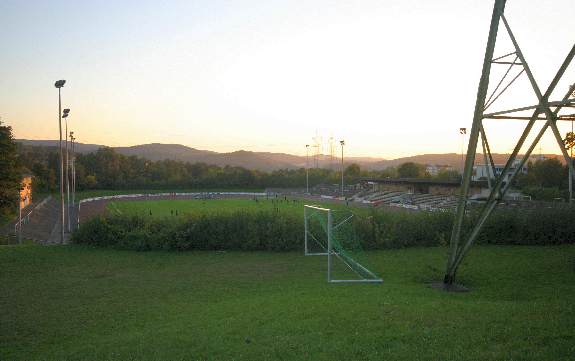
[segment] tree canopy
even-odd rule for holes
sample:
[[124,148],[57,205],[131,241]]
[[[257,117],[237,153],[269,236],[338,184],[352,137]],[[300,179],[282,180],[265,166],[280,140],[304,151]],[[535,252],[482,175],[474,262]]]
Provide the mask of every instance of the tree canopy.
[[17,148],[13,138],[11,127],[4,125],[0,121],[0,219],[4,219],[13,213],[18,204],[18,194],[21,182],[21,172],[18,160]]
[[398,166],[397,171],[399,177],[404,178],[415,178],[424,177],[426,172],[424,165],[412,162],[407,162]]
[[[95,152],[77,155],[76,164],[77,186],[79,190],[94,189],[159,189],[244,188],[264,188],[269,187],[294,188],[306,186],[306,168],[294,169],[282,169],[270,172],[265,172],[232,166],[219,166],[202,163],[193,163],[171,160],[152,161],[134,156],[123,155],[110,148],[102,148]],[[19,151],[24,163],[32,169],[35,175],[34,185],[38,191],[57,191],[58,156],[56,147],[49,148],[25,146],[19,145]],[[310,186],[321,184],[338,184],[341,180],[341,173],[337,170],[310,168],[309,173]],[[376,172],[362,171],[357,164],[351,164],[344,170],[345,183],[354,182],[361,176],[378,176]]]

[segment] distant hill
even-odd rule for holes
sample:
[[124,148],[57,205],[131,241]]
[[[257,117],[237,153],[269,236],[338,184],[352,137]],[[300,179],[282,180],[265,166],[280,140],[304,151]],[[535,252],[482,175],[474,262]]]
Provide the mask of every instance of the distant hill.
[[[374,169],[383,169],[392,166],[397,166],[406,162],[412,162],[421,164],[446,165],[450,166],[460,171],[462,170],[464,159],[461,154],[453,153],[446,153],[442,154],[425,154],[399,158],[391,160],[384,160],[373,164]],[[509,157],[509,154],[505,154],[493,153],[492,156],[495,164],[505,164]],[[542,156],[546,158],[558,158],[563,164],[564,162],[563,155],[553,154],[543,154]],[[482,153],[476,153],[475,164],[485,164],[484,157]],[[540,156],[531,154],[531,158],[534,159]]]
[[[58,148],[59,140],[36,140],[16,139],[15,141],[23,145],[30,146],[51,147]],[[93,152],[102,147],[104,147],[103,145],[91,144],[76,143],[75,149],[79,153],[88,153]],[[64,139],[63,142],[64,144]]]
[[196,159],[203,158],[210,155],[219,153],[209,151],[201,150],[178,144],[170,144],[153,143],[149,144],[139,145],[127,147],[113,147],[117,152],[128,156],[136,156],[152,160],[162,160],[167,159],[185,161],[196,161]]
[[[197,149],[178,144],[170,144],[152,143],[126,147],[112,147],[116,152],[129,156],[135,156],[153,160],[161,160],[168,159],[189,162],[202,162],[222,166],[237,166],[264,171],[269,171],[281,169],[294,169],[306,166],[306,157],[283,153],[261,152],[255,152],[242,150],[226,153],[222,153]],[[427,154],[405,157],[389,160],[379,158],[361,157],[345,157],[345,164],[358,163],[363,169],[374,170],[381,170],[391,166],[397,166],[406,162],[413,162],[423,164],[448,165],[457,169],[461,169],[462,159],[461,154],[451,153],[443,154]],[[340,168],[340,157],[332,158],[327,155],[319,155],[316,160],[311,154],[307,160],[310,167],[315,167],[317,162],[317,166],[323,168]],[[58,140],[26,140],[20,139],[15,141],[27,146],[57,147]],[[102,145],[76,143],[76,150],[81,153],[89,153],[106,146]],[[508,154],[493,154],[495,163],[503,163],[507,160]],[[483,156],[479,153],[476,158],[476,163],[483,163]],[[558,154],[544,155],[549,158],[558,157],[563,160]]]
[[[237,166],[264,171],[269,171],[281,169],[294,169],[306,166],[306,157],[283,153],[261,152],[255,152],[242,150],[226,153],[221,153],[193,148],[178,144],[170,144],[152,143],[126,147],[111,147],[118,153],[129,156],[135,156],[153,160],[163,160],[168,159],[189,162],[202,162],[222,166]],[[15,141],[27,146],[46,147],[58,147],[58,140],[28,140],[19,139]],[[355,162],[367,169],[372,169],[370,165],[382,160],[381,158],[356,157],[350,157],[345,160],[346,165]],[[317,160],[318,168],[340,167],[339,158],[333,159],[325,155],[319,155]],[[81,153],[89,153],[106,146],[102,145],[76,143],[76,150]],[[309,167],[315,166],[313,158],[310,154],[309,161]]]
[[300,166],[300,157],[286,154],[243,151],[243,150],[227,153],[220,153],[211,151],[201,150],[177,144],[165,144],[153,143],[128,147],[119,147],[113,148],[119,153],[130,156],[132,155],[152,160],[162,160],[166,159],[183,161],[188,162],[202,162],[222,166],[239,166],[251,169],[255,169],[267,171],[279,169],[292,168],[296,168]]

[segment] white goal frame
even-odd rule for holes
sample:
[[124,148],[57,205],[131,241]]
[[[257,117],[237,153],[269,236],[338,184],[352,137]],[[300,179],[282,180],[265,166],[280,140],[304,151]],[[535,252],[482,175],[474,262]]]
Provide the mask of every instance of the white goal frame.
[[[353,218],[353,215],[343,220],[334,226],[333,221],[332,210],[330,209],[312,205],[304,205],[304,228],[305,232],[304,241],[304,256],[327,256],[327,283],[383,283],[382,279],[356,261],[350,258],[346,260],[334,249],[332,244],[333,230],[339,227]],[[309,250],[308,243],[309,240],[308,235],[312,236],[309,231],[308,212],[309,209],[327,213],[327,249],[323,252],[312,252]],[[338,258],[352,271],[361,276],[354,268],[350,266],[348,262],[353,262],[354,266],[360,269],[367,274],[371,275],[374,278],[346,279],[336,279],[332,278],[333,255]]]

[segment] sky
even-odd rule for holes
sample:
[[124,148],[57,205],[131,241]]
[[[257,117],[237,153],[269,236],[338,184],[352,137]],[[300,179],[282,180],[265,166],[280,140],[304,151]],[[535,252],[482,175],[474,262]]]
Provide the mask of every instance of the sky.
[[[69,124],[79,142],[121,146],[149,143],[174,143],[221,152],[244,150],[304,154],[316,135],[321,137],[325,154],[329,138],[346,141],[346,155],[391,158],[418,154],[461,152],[462,142],[459,127],[470,128],[493,4],[486,0],[368,0],[154,1],[42,1],[0,0],[0,72],[0,118],[13,128],[16,139],[58,139],[58,92],[53,85],[58,78],[68,80],[62,91],[63,106],[71,109]],[[538,1],[508,0],[506,17],[543,92],[575,42],[575,3],[571,0]],[[509,153],[525,122],[493,120],[485,123],[493,153]],[[493,106],[493,110],[536,104],[536,97],[524,75]],[[575,82],[575,67],[573,63],[551,99],[561,99],[570,84]],[[513,51],[504,31],[500,31],[496,51],[497,56]],[[557,145],[549,134],[536,151],[559,153]],[[496,84],[503,65],[493,69],[492,87]],[[570,129],[572,124],[561,124],[562,134]]]

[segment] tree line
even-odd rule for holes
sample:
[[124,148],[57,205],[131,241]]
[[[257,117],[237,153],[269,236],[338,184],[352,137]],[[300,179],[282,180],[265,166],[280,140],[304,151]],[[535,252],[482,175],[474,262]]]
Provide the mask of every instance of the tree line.
[[[269,187],[286,188],[303,188],[306,184],[306,168],[284,169],[267,172],[235,166],[220,166],[203,163],[194,163],[172,160],[163,160],[153,161],[135,156],[128,156],[118,153],[114,149],[105,147],[89,154],[76,154],[76,181],[78,190],[107,189],[172,189],[233,188],[260,189]],[[20,160],[34,175],[34,186],[36,191],[45,192],[53,192],[58,190],[58,178],[59,156],[56,148],[19,145]],[[341,180],[341,172],[337,170],[314,168],[309,168],[309,181],[310,187],[320,184],[338,184]],[[344,171],[344,182],[356,182],[359,177],[373,177],[380,176],[380,172],[361,170],[358,164],[349,164]]]
[[[285,188],[303,188],[306,184],[306,168],[284,169],[267,172],[235,166],[220,166],[203,163],[194,163],[172,160],[151,161],[140,157],[123,155],[110,148],[104,147],[95,152],[76,155],[76,181],[78,190],[111,189],[232,189],[261,189],[270,187]],[[0,208],[15,203],[16,190],[10,193],[9,189],[17,189],[22,169],[27,169],[34,175],[33,184],[35,192],[57,192],[59,187],[59,156],[57,147],[48,147],[14,144],[10,127],[2,126],[0,134],[2,138],[0,145],[2,152],[1,164],[3,168],[2,189]],[[568,186],[568,169],[556,159],[547,159],[528,163],[528,174],[520,174],[514,185],[535,199],[548,200],[566,197]],[[350,164],[344,169],[345,184],[356,183],[360,177],[369,177],[434,178],[439,180],[460,179],[459,173],[454,170],[441,170],[435,177],[427,173],[424,165],[410,162],[378,171],[362,170],[358,164]],[[308,170],[310,188],[319,184],[338,184],[341,180],[341,174],[339,170],[312,168]]]
[[17,206],[18,198],[18,193],[20,186],[22,172],[20,168],[16,149],[16,145],[14,141],[11,127],[4,125],[0,122],[0,225],[12,216]]

